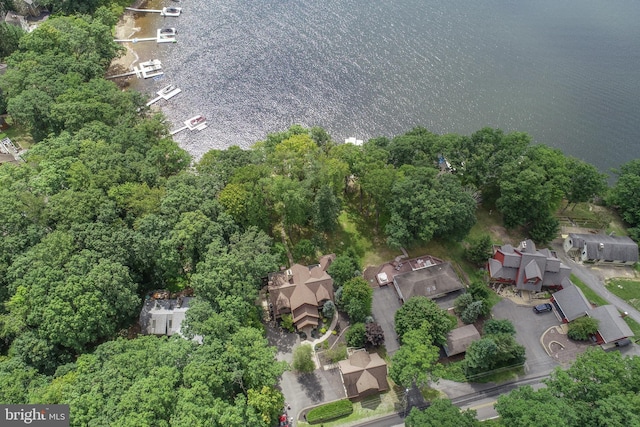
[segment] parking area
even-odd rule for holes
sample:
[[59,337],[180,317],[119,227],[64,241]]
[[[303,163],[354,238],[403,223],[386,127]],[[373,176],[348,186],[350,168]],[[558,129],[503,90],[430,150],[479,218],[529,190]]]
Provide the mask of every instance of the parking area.
[[546,331],[551,327],[561,325],[556,316],[551,312],[546,312],[538,314],[534,312],[531,306],[519,305],[510,300],[506,297],[492,308],[493,319],[507,319],[512,322],[516,330],[516,340],[526,348],[526,364],[527,374],[541,374],[548,373],[560,363],[548,354],[542,344],[541,338]]
[[392,285],[373,288],[372,314],[375,320],[381,327],[384,333],[385,339],[385,347],[389,356],[393,355],[399,348],[399,344],[398,337],[395,331],[394,324],[394,319],[395,313],[401,306],[399,297]]
[[[299,374],[290,371],[284,372],[279,382],[279,386],[290,409],[287,414],[295,419],[291,425],[297,425],[295,418],[304,408],[324,402],[340,399],[346,396],[338,369],[326,370],[317,370],[309,374]],[[277,348],[276,359],[292,363],[293,352],[296,346],[300,345],[300,339],[297,334],[285,332],[278,327],[267,324],[266,329],[268,342]]]

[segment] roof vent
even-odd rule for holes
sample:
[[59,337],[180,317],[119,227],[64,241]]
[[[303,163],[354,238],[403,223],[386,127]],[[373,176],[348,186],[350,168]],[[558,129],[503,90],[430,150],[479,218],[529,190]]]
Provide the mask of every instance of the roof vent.
[[522,241],[521,243],[521,247],[524,248],[528,247],[527,246],[527,242],[526,241]]
[[604,243],[599,243],[599,247],[598,245],[599,250],[603,250],[604,248]]

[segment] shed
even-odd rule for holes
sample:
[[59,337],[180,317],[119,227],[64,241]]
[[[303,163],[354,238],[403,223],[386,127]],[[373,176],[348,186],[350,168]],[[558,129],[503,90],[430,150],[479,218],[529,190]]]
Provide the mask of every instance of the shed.
[[473,342],[481,338],[480,334],[477,329],[473,324],[453,329],[447,336],[447,341],[443,348],[448,357],[466,352],[466,350],[471,344]]

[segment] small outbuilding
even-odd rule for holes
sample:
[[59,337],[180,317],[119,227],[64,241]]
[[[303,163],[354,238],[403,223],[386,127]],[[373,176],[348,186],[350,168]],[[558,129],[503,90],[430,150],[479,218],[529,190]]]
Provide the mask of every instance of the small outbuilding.
[[448,357],[466,352],[467,348],[471,345],[471,343],[481,338],[480,334],[476,327],[472,324],[457,328],[450,331],[447,336],[447,341],[443,348]]

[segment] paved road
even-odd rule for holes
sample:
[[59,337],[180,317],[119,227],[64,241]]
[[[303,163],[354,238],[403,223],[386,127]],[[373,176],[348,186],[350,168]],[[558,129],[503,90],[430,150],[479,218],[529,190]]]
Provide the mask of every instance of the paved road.
[[[509,392],[523,385],[530,385],[535,389],[543,387],[542,380],[549,376],[546,375],[527,378],[498,386],[487,384],[482,385],[483,389],[465,394],[452,399],[452,403],[463,409],[486,405],[488,398],[492,403],[496,397]],[[357,424],[357,427],[379,427],[402,426],[404,425],[403,413],[394,413],[378,419]],[[478,418],[482,420],[493,417],[489,412],[486,417],[481,417],[479,411]]]

